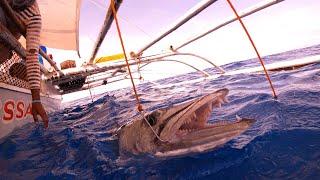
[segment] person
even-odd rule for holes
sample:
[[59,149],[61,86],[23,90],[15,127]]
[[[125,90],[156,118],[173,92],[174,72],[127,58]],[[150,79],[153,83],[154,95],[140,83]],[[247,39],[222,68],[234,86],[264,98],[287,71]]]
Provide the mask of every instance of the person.
[[41,102],[40,97],[40,83],[41,79],[40,72],[40,67],[38,59],[41,29],[42,23],[40,11],[38,5],[37,0],[9,0],[9,3],[16,15],[26,27],[26,63],[27,79],[29,83],[29,86],[31,90],[32,98],[32,113],[34,121],[38,123],[38,114],[44,122],[44,127],[47,128],[48,126],[48,117],[46,112]]
[[[6,63],[6,60],[11,58],[13,54],[12,53],[9,48],[6,47],[4,43],[0,42],[0,65],[4,63],[5,61]],[[7,25],[7,21],[5,15],[5,14],[1,6],[0,7],[0,23],[5,26]]]

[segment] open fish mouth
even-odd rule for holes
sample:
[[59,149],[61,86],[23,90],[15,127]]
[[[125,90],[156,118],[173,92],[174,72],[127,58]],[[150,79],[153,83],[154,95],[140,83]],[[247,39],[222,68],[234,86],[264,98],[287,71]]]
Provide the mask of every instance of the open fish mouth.
[[[168,117],[167,123],[165,127],[162,131],[160,135],[161,138],[170,142],[173,142],[179,140],[185,136],[201,130],[208,129],[219,124],[208,124],[208,120],[211,115],[213,108],[221,107],[222,104],[228,102],[227,97],[226,97],[229,91],[228,89],[221,89],[212,93],[192,101],[193,102],[185,103],[177,107],[175,113]],[[221,124],[223,123],[218,123]]]
[[210,101],[205,104],[201,106],[189,116],[185,116],[183,120],[185,121],[183,123],[176,132],[176,136],[182,138],[187,135],[202,130],[210,128],[215,127],[218,125],[228,124],[227,123],[226,121],[220,121],[217,123],[212,124],[208,123],[209,118],[211,115],[213,108],[217,107],[221,107],[222,104],[227,102],[226,96],[220,97],[222,96],[220,96],[217,102],[212,102]]
[[220,121],[213,123],[208,123],[208,120],[211,115],[214,108],[219,108],[223,104],[228,102],[227,96],[229,91],[228,89],[221,89],[219,90],[197,99],[189,103],[186,103],[177,107],[178,108],[175,114],[168,118],[167,123],[160,135],[161,138],[169,143],[175,143],[187,145],[194,145],[206,143],[216,140],[232,137],[240,134],[248,128],[252,124],[256,121],[255,120],[249,119],[244,119],[238,118],[234,121]]

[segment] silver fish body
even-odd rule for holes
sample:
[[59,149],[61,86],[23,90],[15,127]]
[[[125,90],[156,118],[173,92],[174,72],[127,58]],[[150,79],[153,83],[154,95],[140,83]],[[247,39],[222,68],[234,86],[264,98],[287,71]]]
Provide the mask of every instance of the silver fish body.
[[238,136],[249,128],[255,121],[255,120],[243,118],[235,121],[222,121],[211,124],[207,122],[212,113],[212,110],[217,107],[221,107],[221,104],[227,102],[226,97],[229,91],[228,89],[221,89],[217,91],[181,104],[170,106],[166,108],[156,110],[136,120],[122,128],[119,133],[119,142],[120,152],[128,152],[136,155],[145,153],[152,154],[158,157],[168,157],[177,156],[206,151],[213,149],[222,145]]

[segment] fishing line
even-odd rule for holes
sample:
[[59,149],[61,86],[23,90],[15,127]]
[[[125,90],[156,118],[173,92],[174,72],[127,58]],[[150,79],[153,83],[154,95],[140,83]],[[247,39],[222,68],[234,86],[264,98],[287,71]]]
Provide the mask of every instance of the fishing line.
[[120,27],[118,22],[116,10],[114,4],[114,0],[110,0],[111,2],[111,6],[116,24],[117,29],[118,33],[122,48],[124,56],[125,57],[126,63],[129,73],[131,81],[135,95],[135,96],[137,103],[137,108],[139,112],[143,111],[143,108],[140,102],[135,85],[133,79],[129,63],[128,64],[128,60],[125,49],[124,44],[121,33]]
[[231,0],[227,0],[228,3],[230,7],[236,16],[238,20],[243,28],[256,53],[259,60],[262,66],[265,73],[267,79],[269,83],[273,93],[273,96],[276,100],[277,98],[277,96],[271,80],[266,68],[265,67],[264,63],[256,47],[254,42],[249,33],[241,18],[238,14],[232,3],[229,1]]
[[167,142],[169,141],[162,140],[160,137],[155,131],[152,127],[149,122],[146,118],[144,111],[140,111],[142,112],[140,113],[145,122],[146,122],[156,137],[159,141],[163,142]]

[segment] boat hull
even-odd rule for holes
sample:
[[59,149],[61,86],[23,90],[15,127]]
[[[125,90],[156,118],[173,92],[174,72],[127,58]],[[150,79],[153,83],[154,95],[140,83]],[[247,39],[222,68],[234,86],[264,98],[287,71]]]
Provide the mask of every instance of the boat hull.
[[[28,123],[33,122],[31,107],[31,94],[29,90],[8,85],[9,84],[0,83],[0,139],[6,136],[15,129],[19,128]],[[61,104],[61,96],[50,94],[41,94],[41,101],[44,106],[45,110],[49,113],[55,111],[59,109]]]

